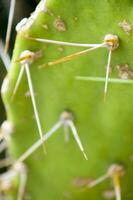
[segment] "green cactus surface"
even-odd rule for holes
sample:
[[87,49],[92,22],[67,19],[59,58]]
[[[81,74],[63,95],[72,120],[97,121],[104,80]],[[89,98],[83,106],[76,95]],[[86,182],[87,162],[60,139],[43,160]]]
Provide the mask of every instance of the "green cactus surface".
[[[40,138],[38,131],[28,85],[25,71],[16,93],[12,99],[13,91],[22,65],[18,61],[21,53],[25,50],[29,50],[35,53],[36,59],[29,65],[31,77],[34,89],[36,102],[43,131],[44,134],[58,122],[63,111],[68,110],[73,113],[74,123],[89,160],[85,160],[70,131],[69,132],[69,141],[65,143],[64,136],[64,130],[62,127],[50,138],[45,142],[46,154],[44,154],[42,146],[38,149],[23,162],[27,165],[28,177],[24,199],[39,200],[101,200],[116,199],[111,192],[113,189],[113,182],[110,178],[92,188],[80,187],[85,180],[96,179],[104,175],[112,164],[119,164],[123,166],[125,173],[120,179],[122,200],[133,200],[133,194],[132,188],[133,182],[133,122],[132,118],[133,108],[133,84],[125,84],[132,77],[133,61],[133,37],[132,33],[133,11],[133,2],[130,0],[100,0],[78,0],[74,1],[70,0],[48,0],[40,2],[40,6],[36,12],[36,15],[32,15],[26,25],[20,28],[16,39],[11,67],[6,77],[6,87],[5,89],[5,80],[2,87],[2,93],[3,99],[7,113],[8,120],[12,122],[14,127],[9,146],[12,157],[15,161],[35,142]],[[51,66],[39,67],[44,64],[85,49],[84,47],[73,47],[44,43],[32,40],[31,38],[42,38],[70,42],[97,44],[102,43],[106,34],[113,34],[118,36],[119,40],[119,47],[112,52],[110,78],[121,79],[123,83],[116,82],[114,83],[109,82],[106,100],[104,102],[104,83],[96,80],[100,77],[105,77],[106,67],[108,59],[108,48],[100,48],[85,55],[80,56],[70,61]],[[94,81],[85,81],[76,79],[76,76],[96,77]],[[13,199],[16,199],[18,187],[13,188]],[[125,75],[127,75],[125,82],[121,78]]]

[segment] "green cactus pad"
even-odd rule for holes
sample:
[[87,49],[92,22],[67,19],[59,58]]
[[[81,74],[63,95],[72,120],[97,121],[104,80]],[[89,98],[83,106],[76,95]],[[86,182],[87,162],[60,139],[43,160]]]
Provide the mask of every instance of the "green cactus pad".
[[70,138],[68,144],[64,140],[64,131],[61,127],[45,144],[48,155],[44,155],[42,146],[25,161],[28,169],[28,179],[26,187],[25,200],[27,196],[34,200],[86,200],[90,199],[95,200],[108,200],[108,194],[105,199],[105,192],[114,188],[111,179],[109,179],[91,189],[86,189],[78,186],[77,178],[90,179],[97,178],[106,173],[107,169],[114,163],[122,164],[125,169],[125,174],[121,179],[122,199],[133,200],[132,184],[133,186],[133,139],[132,135],[133,127],[132,117],[133,109],[133,85],[129,84],[109,83],[108,91],[106,101],[103,100],[104,82],[76,80],[75,76],[105,77],[105,69],[107,64],[108,52],[108,48],[101,48],[67,62],[39,69],[39,66],[48,62],[85,49],[85,48],[63,46],[38,42],[28,39],[28,37],[41,38],[71,42],[86,43],[102,43],[106,34],[114,34],[118,36],[120,41],[119,48],[112,52],[111,69],[110,78],[118,78],[119,74],[117,66],[128,65],[130,70],[133,69],[133,58],[132,54],[133,42],[132,31],[127,31],[122,23],[125,19],[130,27],[133,20],[133,14],[132,10],[133,2],[129,0],[118,1],[110,0],[95,1],[79,0],[74,1],[70,0],[47,0],[44,11],[42,7],[33,23],[20,31],[19,32],[16,39],[11,68],[6,78],[8,82],[6,90],[2,93],[8,118],[14,125],[14,130],[11,138],[10,147],[11,153],[15,160],[33,144],[39,137],[30,96],[26,74],[23,75],[20,85],[16,94],[12,100],[12,94],[21,66],[16,61],[24,50],[29,50],[35,52],[40,52],[40,56],[30,65],[30,70],[39,114],[44,134],[58,121],[62,112],[67,109],[73,112],[74,117],[74,121],[89,161],[85,160],[70,131]]

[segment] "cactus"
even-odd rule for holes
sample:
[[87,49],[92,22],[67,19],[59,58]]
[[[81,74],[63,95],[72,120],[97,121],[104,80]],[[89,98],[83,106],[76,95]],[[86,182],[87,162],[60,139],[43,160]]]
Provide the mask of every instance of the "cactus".
[[[13,162],[9,169],[0,180],[4,182],[7,176],[9,181],[12,173],[11,183],[1,191],[10,199],[16,199],[19,190],[18,200],[26,199],[41,200],[45,198],[49,200],[57,199],[59,200],[68,199],[83,200],[92,199],[96,200],[109,199],[114,199],[119,200],[124,199],[131,200],[133,197],[132,187],[133,177],[133,172],[132,155],[133,151],[132,126],[132,118],[129,118],[133,111],[132,100],[133,94],[132,67],[133,63],[132,56],[132,1],[129,0],[119,1],[108,0],[98,1],[47,0],[45,1],[41,0],[35,11],[29,18],[22,21],[17,25],[17,36],[15,44],[11,67],[6,77],[2,86],[2,94],[7,114],[7,118],[12,124],[12,134],[9,143],[9,149]],[[89,52],[85,47],[69,46],[59,44],[52,44],[45,40],[40,41],[35,38],[45,39],[75,43],[94,44],[100,44],[100,46],[94,45],[95,51]],[[23,74],[16,91],[14,90],[19,74],[23,69]],[[29,88],[30,84],[27,76],[29,74],[34,88]],[[76,56],[75,52],[84,52],[88,51],[85,55]],[[117,48],[113,49],[115,42],[114,36],[120,40],[116,44]],[[26,150],[32,147],[32,154]],[[89,159],[87,160],[83,157],[82,152]],[[111,34],[111,39],[105,38]],[[73,59],[65,56],[72,55]],[[26,69],[30,70],[28,74]],[[35,142],[36,146],[32,146]]]

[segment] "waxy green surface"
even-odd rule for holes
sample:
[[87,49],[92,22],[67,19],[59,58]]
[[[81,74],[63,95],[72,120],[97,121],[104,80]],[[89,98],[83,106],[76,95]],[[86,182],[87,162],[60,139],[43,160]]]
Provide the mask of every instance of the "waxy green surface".
[[[89,76],[104,77],[108,54],[108,50],[104,48],[95,51],[71,61],[47,68],[39,69],[39,65],[84,49],[85,48],[69,47],[40,43],[24,38],[28,33],[31,37],[35,37],[72,42],[91,43],[102,43],[105,35],[110,33],[118,35],[120,42],[119,48],[113,52],[111,64],[112,70],[111,77],[118,78],[118,72],[115,66],[128,64],[130,69],[133,69],[133,39],[132,32],[129,36],[120,28],[119,23],[125,20],[132,24],[133,18],[133,2],[130,0],[117,1],[113,0],[94,1],[90,0],[78,0],[74,1],[70,0],[47,0],[46,4],[49,11],[40,13],[37,19],[29,30],[18,34],[15,45],[11,68],[8,75],[9,83],[8,90],[3,94],[3,98],[7,112],[8,119],[12,121],[14,125],[14,131],[11,142],[10,147],[12,154],[16,159],[40,137],[37,128],[30,96],[26,95],[29,90],[26,75],[25,73],[23,77],[17,93],[11,102],[12,93],[20,70],[20,64],[15,62],[23,50],[30,50],[34,52],[41,51],[42,56],[30,65],[30,70],[38,109],[44,134],[59,120],[60,115],[65,109],[69,109],[74,113],[75,121],[74,121],[88,157],[88,161],[85,160],[71,134],[69,143],[65,143],[64,136],[62,128],[52,137],[45,143],[48,155],[44,155],[42,148],[39,149],[25,161],[28,168],[28,179],[26,189],[27,194],[34,200],[41,200],[45,199],[50,200],[86,200],[90,199],[95,200],[100,200],[104,199],[103,192],[113,188],[111,180],[107,180],[103,183],[91,189],[84,190],[84,191],[72,184],[77,177],[93,178],[97,178],[105,173],[109,166],[114,163],[122,163],[125,167],[126,172],[121,182],[122,195],[122,199],[133,200],[132,184],[133,186],[133,164],[132,160],[133,148],[133,139],[132,135],[133,129],[132,115],[133,111],[133,85],[121,84],[109,84],[106,102],[103,101],[103,97],[104,83],[97,82],[81,81],[75,79],[76,76]],[[58,31],[54,25],[54,21],[59,15],[64,22],[67,30],[63,32]],[[47,31],[43,26],[48,27]]]

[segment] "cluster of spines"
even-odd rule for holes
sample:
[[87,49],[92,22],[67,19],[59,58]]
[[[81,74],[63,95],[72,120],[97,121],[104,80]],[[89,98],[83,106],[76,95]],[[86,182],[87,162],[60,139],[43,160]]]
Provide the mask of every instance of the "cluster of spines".
[[[13,99],[17,90],[23,74],[25,69],[27,77],[30,93],[34,111],[35,116],[39,134],[40,135],[40,139],[27,150],[18,160],[13,163],[13,169],[21,174],[21,167],[16,167],[32,154],[37,148],[41,145],[55,132],[63,125],[68,128],[69,127],[70,128],[77,143],[85,158],[87,159],[83,146],[80,140],[78,135],[77,130],[73,121],[72,113],[66,111],[62,113],[61,117],[57,123],[44,135],[43,134],[36,103],[34,95],[34,90],[32,82],[32,76],[31,78],[29,67],[30,69],[30,65],[36,58],[36,53],[29,50],[26,50],[22,52],[20,56],[20,57],[15,61],[20,63],[20,73],[13,92],[12,99]],[[119,40],[117,35],[107,34],[104,39],[104,42],[100,44],[83,44],[66,42],[49,40],[48,39],[34,38],[30,36],[26,36],[27,39],[39,42],[40,42],[63,45],[70,46],[84,47],[88,48],[84,50],[67,56],[63,58],[60,58],[54,61],[51,61],[46,64],[42,64],[42,65],[38,67],[41,68],[46,67],[62,63],[63,62],[69,61],[76,58],[77,57],[99,48],[107,48],[109,51],[108,60],[106,70],[106,76],[105,78],[91,77],[75,77],[78,79],[83,80],[86,78],[87,80],[96,81],[105,81],[104,94],[104,100],[107,94],[108,82],[123,83],[132,83],[132,81],[130,80],[124,81],[120,79],[109,79],[109,76],[111,60],[112,51],[118,48],[119,44]],[[111,166],[106,174],[102,177],[93,182],[88,185],[89,188],[94,186],[106,179],[106,178],[111,177],[113,181],[116,194],[116,199],[119,200],[121,199],[121,194],[120,190],[119,177],[124,173],[119,173],[120,170],[116,170],[112,170],[114,166],[113,164],[113,167]],[[5,51],[7,52],[8,48],[11,29],[12,20],[10,20],[14,18],[10,18],[9,29],[8,27],[7,35]],[[19,192],[19,200],[22,199],[22,190],[24,193],[24,184],[20,188],[21,192]],[[15,2],[15,1],[12,1],[11,12],[13,17]],[[115,165],[115,168],[116,169],[117,169],[122,166],[119,166]],[[113,171],[110,173],[111,170]]]

